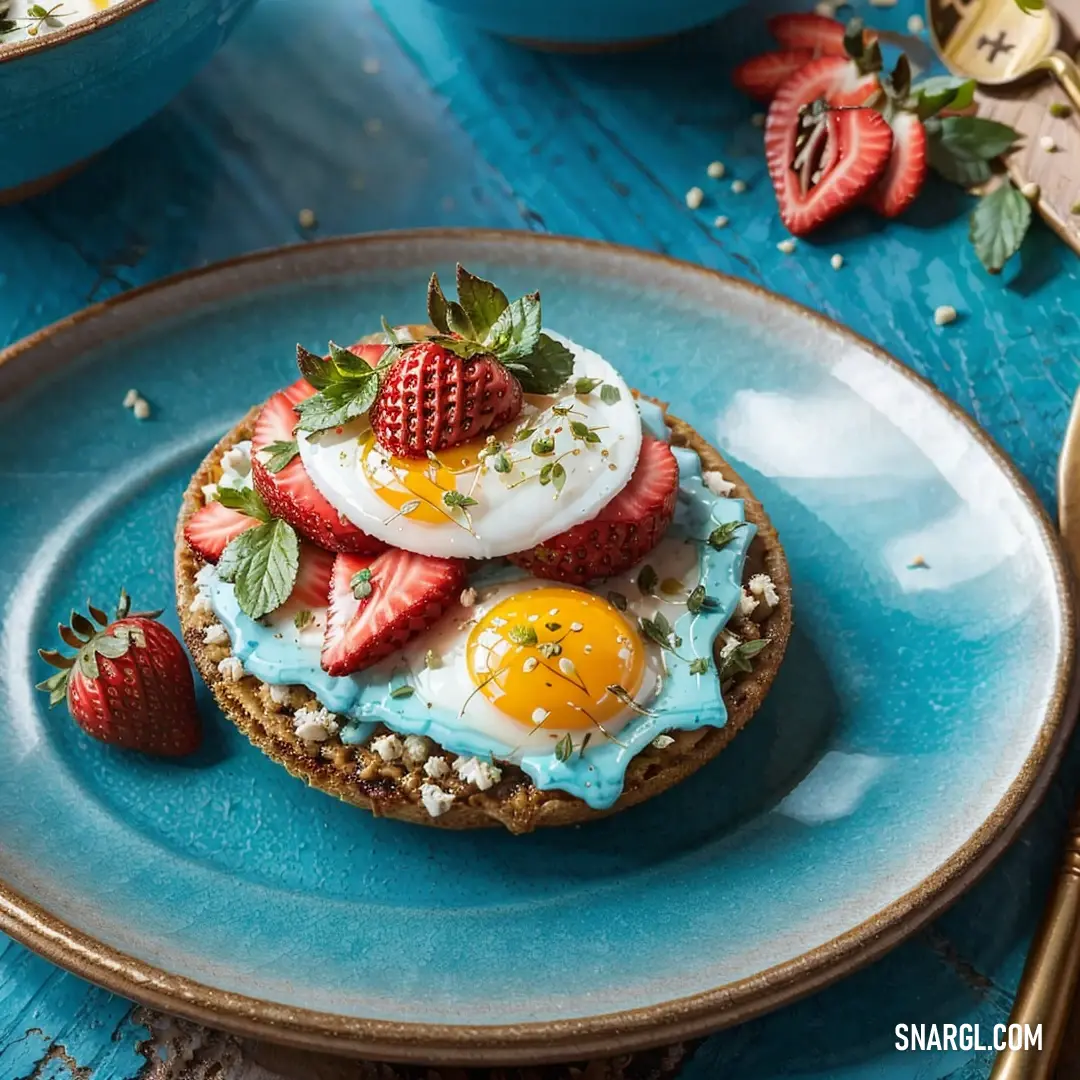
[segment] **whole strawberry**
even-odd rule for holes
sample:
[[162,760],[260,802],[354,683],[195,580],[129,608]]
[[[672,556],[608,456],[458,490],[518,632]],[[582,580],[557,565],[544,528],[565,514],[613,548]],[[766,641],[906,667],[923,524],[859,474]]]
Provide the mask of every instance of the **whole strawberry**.
[[196,707],[194,681],[182,644],[167,628],[155,621],[160,612],[130,614],[130,598],[122,590],[115,618],[111,623],[103,610],[87,605],[94,622],[74,611],[69,625],[59,625],[60,637],[77,651],[75,656],[66,656],[55,650],[39,650],[40,657],[59,670],[36,687],[50,694],[50,708],[66,698],[71,716],[86,733],[109,744],[162,756],[180,756],[193,752],[201,742],[201,724]]
[[492,355],[483,353],[465,358],[432,341],[409,346],[387,371],[370,412],[371,425],[381,446],[397,456],[420,457],[481,437],[513,421],[521,411],[523,395],[519,381]]

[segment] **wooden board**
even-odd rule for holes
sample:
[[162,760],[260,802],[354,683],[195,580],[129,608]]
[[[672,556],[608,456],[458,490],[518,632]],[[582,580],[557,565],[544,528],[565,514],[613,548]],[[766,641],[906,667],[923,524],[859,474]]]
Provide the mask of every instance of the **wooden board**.
[[[1049,73],[1041,73],[1020,85],[997,89],[983,88],[977,96],[981,115],[1010,125],[1023,134],[1023,142],[1007,161],[1009,173],[1018,187],[1032,181],[1040,187],[1038,210],[1049,225],[1075,250],[1080,254],[1080,213],[1072,213],[1074,205],[1080,210],[1080,111],[1073,107],[1063,89]],[[1062,49],[1075,55],[1076,28],[1080,28],[1080,0],[1054,0],[1062,19]],[[1049,111],[1054,102],[1071,106],[1072,116],[1056,119]],[[1053,153],[1041,148],[1040,138],[1050,136],[1058,148]]]

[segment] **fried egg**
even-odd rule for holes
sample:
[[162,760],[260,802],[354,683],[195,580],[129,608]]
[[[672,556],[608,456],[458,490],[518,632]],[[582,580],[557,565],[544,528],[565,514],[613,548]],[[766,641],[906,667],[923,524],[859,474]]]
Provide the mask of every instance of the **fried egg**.
[[626,767],[633,757],[665,730],[724,725],[726,715],[714,658],[714,643],[739,603],[743,560],[754,531],[748,524],[718,551],[705,541],[717,524],[744,520],[742,502],[713,495],[704,484],[695,453],[675,447],[680,470],[680,499],[669,533],[637,568],[585,588],[539,580],[512,566],[488,563],[471,577],[476,603],[453,609],[389,659],[347,677],[330,677],[318,665],[323,612],[316,612],[313,626],[299,632],[288,618],[273,615],[257,624],[239,613],[231,587],[209,573],[207,583],[214,607],[247,671],[268,682],[308,685],[327,709],[352,719],[341,733],[346,742],[364,742],[380,722],[399,734],[427,735],[452,755],[519,765],[541,789],[562,788],[600,810],[614,804],[622,790]]
[[[314,484],[339,513],[362,530],[393,545],[421,554],[446,557],[492,558],[523,550],[594,517],[629,482],[642,442],[642,426],[637,407],[625,382],[602,357],[552,333],[574,354],[574,370],[562,392],[551,396],[527,395],[522,412],[512,424],[488,438],[462,444],[423,459],[394,457],[379,446],[366,417],[320,434],[297,433],[300,456]],[[579,380],[587,380],[590,389],[578,394]]]

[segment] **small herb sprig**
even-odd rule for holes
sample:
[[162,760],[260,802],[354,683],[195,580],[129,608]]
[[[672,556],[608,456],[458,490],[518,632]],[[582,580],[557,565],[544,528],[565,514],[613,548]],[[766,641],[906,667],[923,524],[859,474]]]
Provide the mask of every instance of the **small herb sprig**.
[[63,26],[62,19],[69,17],[74,13],[61,10],[64,4],[58,3],[49,8],[37,3],[26,6],[26,17],[22,19],[11,19],[6,17],[8,10],[6,6],[0,6],[0,37],[18,29],[20,22],[29,24],[25,28],[28,36],[33,37],[38,35],[43,26],[53,28]]
[[750,661],[760,653],[768,644],[767,639],[761,638],[742,642],[723,654],[719,675],[722,684],[738,673],[750,673],[754,669]]

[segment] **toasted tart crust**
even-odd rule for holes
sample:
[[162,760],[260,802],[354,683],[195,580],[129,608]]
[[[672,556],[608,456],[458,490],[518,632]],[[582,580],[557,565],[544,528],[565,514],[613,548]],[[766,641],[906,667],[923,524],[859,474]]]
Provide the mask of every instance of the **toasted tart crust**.
[[[299,707],[314,706],[315,696],[303,686],[292,687],[285,704],[274,703],[267,686],[251,675],[231,682],[218,671],[219,662],[229,655],[229,646],[204,644],[204,629],[216,621],[213,614],[190,610],[198,591],[195,576],[204,564],[186,545],[182,532],[187,519],[205,503],[201,488],[220,479],[220,457],[235,444],[251,437],[258,405],[212,449],[190,481],[177,522],[175,558],[177,604],[184,638],[198,669],[223,711],[257,748],[308,784],[372,813],[439,828],[460,829],[502,826],[517,834],[540,828],[577,824],[624,810],[663,792],[689,776],[721,752],[760,707],[780,667],[792,628],[792,602],[789,566],[775,530],[754,494],[719,453],[685,422],[666,414],[673,445],[689,447],[699,455],[704,471],[716,470],[736,485],[734,495],[745,500],[746,517],[759,529],[749,551],[743,581],[758,572],[770,575],[781,602],[759,623],[737,613],[728,625],[742,640],[764,637],[771,643],[756,656],[753,673],[739,674],[722,688],[729,717],[724,727],[669,732],[675,742],[661,750],[650,746],[635,756],[627,768],[623,794],[609,810],[593,810],[583,800],[559,790],[540,791],[518,767],[502,763],[502,780],[486,792],[461,781],[453,771],[438,784],[457,796],[447,811],[434,819],[421,802],[420,787],[430,781],[420,765],[411,768],[400,760],[387,763],[365,746],[346,746],[335,736],[322,743],[308,743],[296,737],[292,716]],[[455,758],[432,741],[432,754]]]

